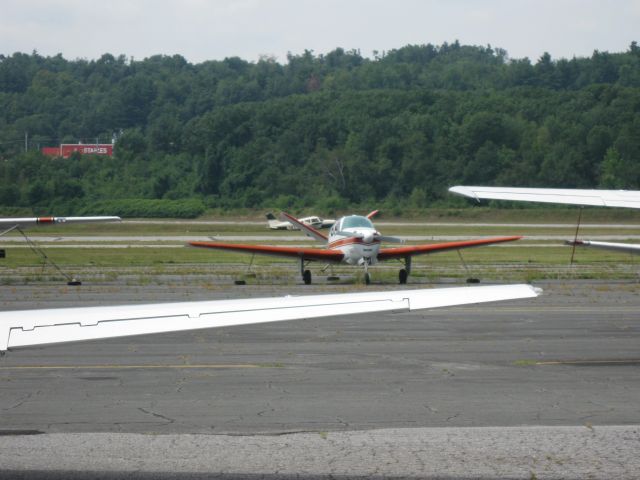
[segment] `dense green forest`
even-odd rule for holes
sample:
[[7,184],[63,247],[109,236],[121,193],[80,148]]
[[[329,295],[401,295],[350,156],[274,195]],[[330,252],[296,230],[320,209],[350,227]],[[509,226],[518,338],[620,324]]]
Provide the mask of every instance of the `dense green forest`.
[[[277,208],[297,210],[312,207],[322,214],[352,208],[445,205],[463,201],[447,194],[447,187],[454,184],[507,184],[517,186],[640,188],[640,48],[634,41],[625,53],[594,52],[592,57],[554,60],[547,52],[535,61],[509,58],[505,50],[455,44],[410,46],[365,57],[358,52],[338,49],[324,55],[289,55],[284,65],[266,57],[255,63],[236,58],[192,64],[180,56],[156,56],[140,60],[106,54],[96,61],[18,53],[0,57],[0,209],[6,212],[17,207],[59,214],[100,214],[196,216],[208,208]],[[116,138],[114,157],[73,156],[65,161],[40,155],[39,147],[78,142],[109,142]]]

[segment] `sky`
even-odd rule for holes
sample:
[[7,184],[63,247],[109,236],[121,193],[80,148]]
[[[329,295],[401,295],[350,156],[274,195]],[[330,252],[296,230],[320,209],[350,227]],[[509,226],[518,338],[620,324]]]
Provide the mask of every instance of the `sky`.
[[10,55],[16,52],[30,53],[35,50],[46,56],[60,54],[71,60],[78,58],[95,59],[106,53],[142,59],[157,54],[169,55],[180,54],[193,63],[235,56],[254,62],[263,56],[275,57],[279,63],[286,63],[288,53],[297,55],[311,49],[315,54],[325,54],[338,47],[358,50],[366,57],[410,44],[440,44],[457,40],[462,44],[489,45],[505,49],[511,58],[529,57],[534,62],[545,52],[549,52],[553,59],[590,56],[594,50],[614,52],[626,51],[633,40],[640,41],[640,0],[213,0],[0,0],[0,54]]

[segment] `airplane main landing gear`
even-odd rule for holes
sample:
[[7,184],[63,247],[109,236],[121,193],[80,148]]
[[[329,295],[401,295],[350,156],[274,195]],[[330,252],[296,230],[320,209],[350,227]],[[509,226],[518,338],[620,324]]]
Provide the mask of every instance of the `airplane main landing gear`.
[[308,285],[312,283],[312,278],[311,271],[307,269],[306,271],[305,269],[302,275],[305,285]]
[[302,276],[303,281],[305,285],[310,285],[312,282],[312,275],[310,270],[306,269],[305,261],[304,257],[300,257],[300,272]]
[[411,271],[411,256],[407,256],[404,260],[405,268],[401,269],[399,272],[399,283],[402,284],[406,284],[407,282],[408,277]]
[[364,280],[366,285],[370,285],[371,281],[371,278],[369,273],[367,272],[365,272],[364,276]]
[[[457,251],[460,259],[467,273],[470,274],[469,268],[464,260],[464,259],[460,250],[458,249]],[[466,279],[466,283],[471,284],[476,284],[480,283],[480,279],[475,277],[469,277]]]
[[408,274],[406,269],[401,269],[399,272],[399,283],[402,284],[406,284],[407,282]]

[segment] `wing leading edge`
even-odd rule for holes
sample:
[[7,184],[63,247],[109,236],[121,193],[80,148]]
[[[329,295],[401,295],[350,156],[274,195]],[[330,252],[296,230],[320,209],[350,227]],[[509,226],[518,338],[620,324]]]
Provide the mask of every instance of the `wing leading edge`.
[[360,313],[405,311],[486,302],[536,297],[542,291],[529,285],[516,285],[448,288],[376,292],[234,300],[119,306],[12,311],[0,313],[0,353],[12,348],[67,342],[211,328]]
[[570,189],[536,188],[496,187],[472,186],[455,186],[448,189],[450,192],[478,200],[485,199],[521,201],[547,203],[567,204],[591,206],[640,208],[640,191],[607,190]]
[[282,211],[281,217],[285,219],[293,225],[302,231],[308,236],[326,244],[328,241],[328,237],[311,226],[306,224],[302,222],[296,218]]
[[409,256],[424,254],[482,246],[518,240],[522,238],[521,236],[509,236],[507,237],[498,237],[483,239],[470,240],[423,245],[419,245],[391,248],[384,248],[379,251],[378,256],[378,260],[386,260],[402,258]]
[[309,260],[313,260],[329,262],[340,262],[344,256],[342,252],[334,250],[294,247],[268,246],[262,245],[240,244],[232,244],[212,242],[190,242],[189,245],[195,247],[234,251],[246,253],[252,253],[264,255],[277,256],[293,258],[303,258]]

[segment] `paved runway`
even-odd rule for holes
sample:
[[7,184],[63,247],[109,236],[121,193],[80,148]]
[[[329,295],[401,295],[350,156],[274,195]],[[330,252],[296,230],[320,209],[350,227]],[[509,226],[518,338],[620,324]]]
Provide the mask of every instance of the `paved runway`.
[[[317,439],[342,432],[346,436],[387,429],[397,435],[422,432],[418,444],[444,427],[482,427],[474,432],[490,432],[501,426],[506,439],[518,428],[533,435],[532,427],[553,427],[546,438],[553,439],[566,427],[602,432],[625,426],[624,435],[614,435],[622,452],[631,444],[639,446],[640,350],[639,285],[630,283],[569,282],[541,284],[546,294],[537,299],[473,307],[461,307],[393,315],[365,315],[300,321],[17,350],[0,359],[0,412],[1,416],[0,465],[13,465],[12,473],[37,466],[26,456],[6,464],[4,454],[17,438],[31,439],[34,450],[42,439],[71,438],[78,433],[111,433],[144,440],[148,434],[170,435],[174,442],[192,441],[188,434],[241,435],[253,442],[266,435],[277,449],[281,435],[307,434]],[[55,306],[203,299],[337,291],[345,286],[215,288],[177,284],[173,287],[153,285],[125,286],[85,285],[80,290],[47,286],[15,286],[3,288],[0,300],[5,309]],[[624,478],[635,464],[629,459],[599,460],[603,471],[580,470],[569,458],[585,460],[578,441],[573,458],[568,452],[563,465],[599,478]],[[531,478],[531,472],[544,479],[544,472],[534,465],[531,470],[496,470],[500,476],[518,471],[514,478]],[[325,468],[308,473],[343,475],[350,470]],[[407,475],[406,469],[380,469],[381,476]],[[40,436],[6,436],[18,433],[60,434],[64,437]],[[511,459],[508,444],[502,454]],[[461,476],[459,469],[446,474]],[[239,472],[228,465],[226,472]]]

